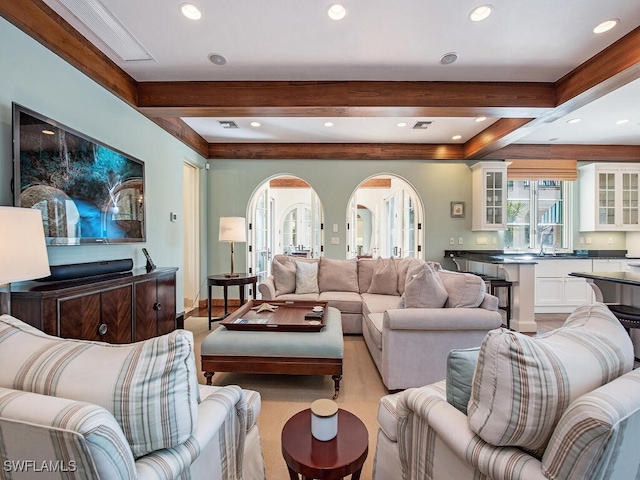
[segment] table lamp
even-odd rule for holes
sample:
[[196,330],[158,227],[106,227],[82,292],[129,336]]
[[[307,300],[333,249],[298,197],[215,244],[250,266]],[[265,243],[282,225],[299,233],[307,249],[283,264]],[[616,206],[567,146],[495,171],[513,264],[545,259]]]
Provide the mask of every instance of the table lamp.
[[35,279],[50,275],[50,271],[41,213],[40,210],[20,207],[0,207],[0,314],[11,314],[11,294],[10,283],[15,282]]
[[226,274],[225,277],[238,277],[239,273],[234,273],[234,242],[246,242],[245,217],[221,217],[219,227],[219,242],[229,242],[231,249],[231,272]]

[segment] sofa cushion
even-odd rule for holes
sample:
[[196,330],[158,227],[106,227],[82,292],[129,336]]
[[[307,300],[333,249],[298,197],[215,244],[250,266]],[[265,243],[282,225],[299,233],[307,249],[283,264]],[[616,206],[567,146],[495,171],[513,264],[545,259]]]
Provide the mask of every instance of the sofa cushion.
[[530,337],[516,332],[500,329],[490,331],[483,340],[473,382],[471,398],[468,407],[469,427],[488,443],[498,446],[518,446],[539,455],[547,444],[561,416],[573,400],[631,370],[633,363],[633,347],[628,334],[604,304],[578,306],[561,328],[537,337]]
[[274,279],[276,297],[285,294],[294,293],[296,289],[296,264],[292,259],[288,257],[282,258],[274,258],[272,265],[272,272]]
[[388,310],[400,308],[399,305],[401,297],[397,296],[373,294],[365,293],[361,295],[362,301],[362,310],[363,314],[376,313],[383,313]]
[[396,265],[396,261],[392,258],[387,259],[377,258],[376,265],[371,283],[366,293],[389,295],[399,295],[398,290],[398,274]]
[[353,292],[326,291],[319,294],[319,301],[327,301],[329,307],[336,307],[342,314],[351,313],[358,314],[362,313],[362,300],[360,294]]
[[300,294],[319,293],[318,280],[318,263],[316,262],[311,263],[307,262],[295,261],[296,267],[296,284],[295,293]]
[[318,301],[320,294],[318,293],[314,293],[300,294],[292,293],[290,294],[286,294],[276,297],[276,300],[281,301],[287,301],[291,300],[296,301],[296,300],[309,301]]
[[408,278],[405,286],[404,299],[404,308],[440,308],[444,307],[448,297],[448,293],[438,275],[428,263],[421,264],[409,271]]
[[486,285],[482,278],[473,274],[440,270],[438,274],[448,294],[448,298],[445,306],[448,308],[475,308],[481,305],[486,293]]
[[378,348],[382,350],[382,335],[383,325],[384,313],[372,313],[367,316],[365,321],[366,327],[372,339]]
[[375,270],[377,259],[369,258],[361,258],[357,260],[358,268],[358,277],[359,293],[366,293],[370,286]]
[[[579,480],[601,478],[637,478],[640,467],[640,462],[635,447],[639,438],[640,410],[637,403],[640,396],[640,369],[636,369],[591,392],[584,395],[571,404],[562,417],[551,438],[542,460],[542,470],[546,477],[552,480]],[[621,451],[620,445],[626,445],[634,451]]]
[[379,426],[390,440],[395,442],[398,440],[397,433],[397,425],[399,418],[396,406],[397,407],[398,398],[402,392],[386,395],[381,398],[378,405],[377,420]]
[[398,294],[402,295],[404,293],[407,276],[408,272],[415,267],[425,262],[424,261],[416,258],[410,257],[404,257],[396,261],[396,265],[398,274]]
[[337,260],[321,257],[319,264],[318,280],[318,284],[320,292],[330,291],[349,292],[359,292],[358,281],[357,262],[355,259],[351,260]]
[[120,425],[136,458],[158,449],[175,447],[188,439],[197,423],[197,409],[199,393],[196,375],[192,332],[182,330],[141,342],[121,345],[66,339],[50,336],[9,315],[2,315],[0,321],[0,386],[30,392],[82,401],[99,405],[111,413]]
[[467,413],[467,407],[471,394],[474,373],[478,359],[480,347],[465,349],[455,349],[450,351],[447,358],[446,381],[446,392],[447,402],[466,415]]

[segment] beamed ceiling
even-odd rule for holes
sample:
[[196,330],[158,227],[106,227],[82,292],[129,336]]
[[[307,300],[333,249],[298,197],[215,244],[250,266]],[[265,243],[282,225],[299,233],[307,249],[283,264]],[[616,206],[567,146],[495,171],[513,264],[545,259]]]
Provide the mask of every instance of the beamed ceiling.
[[[430,81],[354,81],[350,80],[300,81],[273,80],[267,81],[137,81],[82,35],[46,4],[38,0],[13,0],[0,2],[0,15],[203,156],[209,159],[419,159],[432,160],[533,159],[566,159],[635,162],[640,161],[640,144],[609,145],[521,143],[529,134],[638,80],[640,76],[640,26],[634,29],[554,82]],[[184,117],[281,117],[293,118],[334,117],[350,118],[385,117],[475,117],[484,116],[496,119],[491,125],[463,143],[311,143],[209,142],[184,121]],[[637,97],[628,102],[640,102]]]

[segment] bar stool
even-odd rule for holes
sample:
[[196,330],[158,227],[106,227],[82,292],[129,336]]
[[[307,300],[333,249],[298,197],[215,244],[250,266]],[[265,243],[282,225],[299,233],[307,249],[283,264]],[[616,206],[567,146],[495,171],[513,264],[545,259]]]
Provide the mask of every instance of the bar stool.
[[511,311],[512,293],[512,288],[513,282],[507,280],[502,278],[486,276],[484,274],[482,277],[486,284],[487,284],[488,290],[491,295],[497,296],[497,289],[505,288],[507,292],[505,307],[499,307],[499,308],[506,311],[506,325],[509,330],[510,328]]
[[631,328],[640,328],[640,309],[628,305],[618,304],[611,304],[607,306],[609,309],[616,317],[624,328],[629,332]]

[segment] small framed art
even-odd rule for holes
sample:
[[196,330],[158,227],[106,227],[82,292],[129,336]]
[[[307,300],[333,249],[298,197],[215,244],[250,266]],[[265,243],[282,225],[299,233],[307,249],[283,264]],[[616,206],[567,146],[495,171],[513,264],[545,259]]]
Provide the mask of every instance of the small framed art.
[[452,201],[451,204],[451,209],[450,213],[451,217],[458,218],[464,218],[465,216],[465,202],[456,201]]

